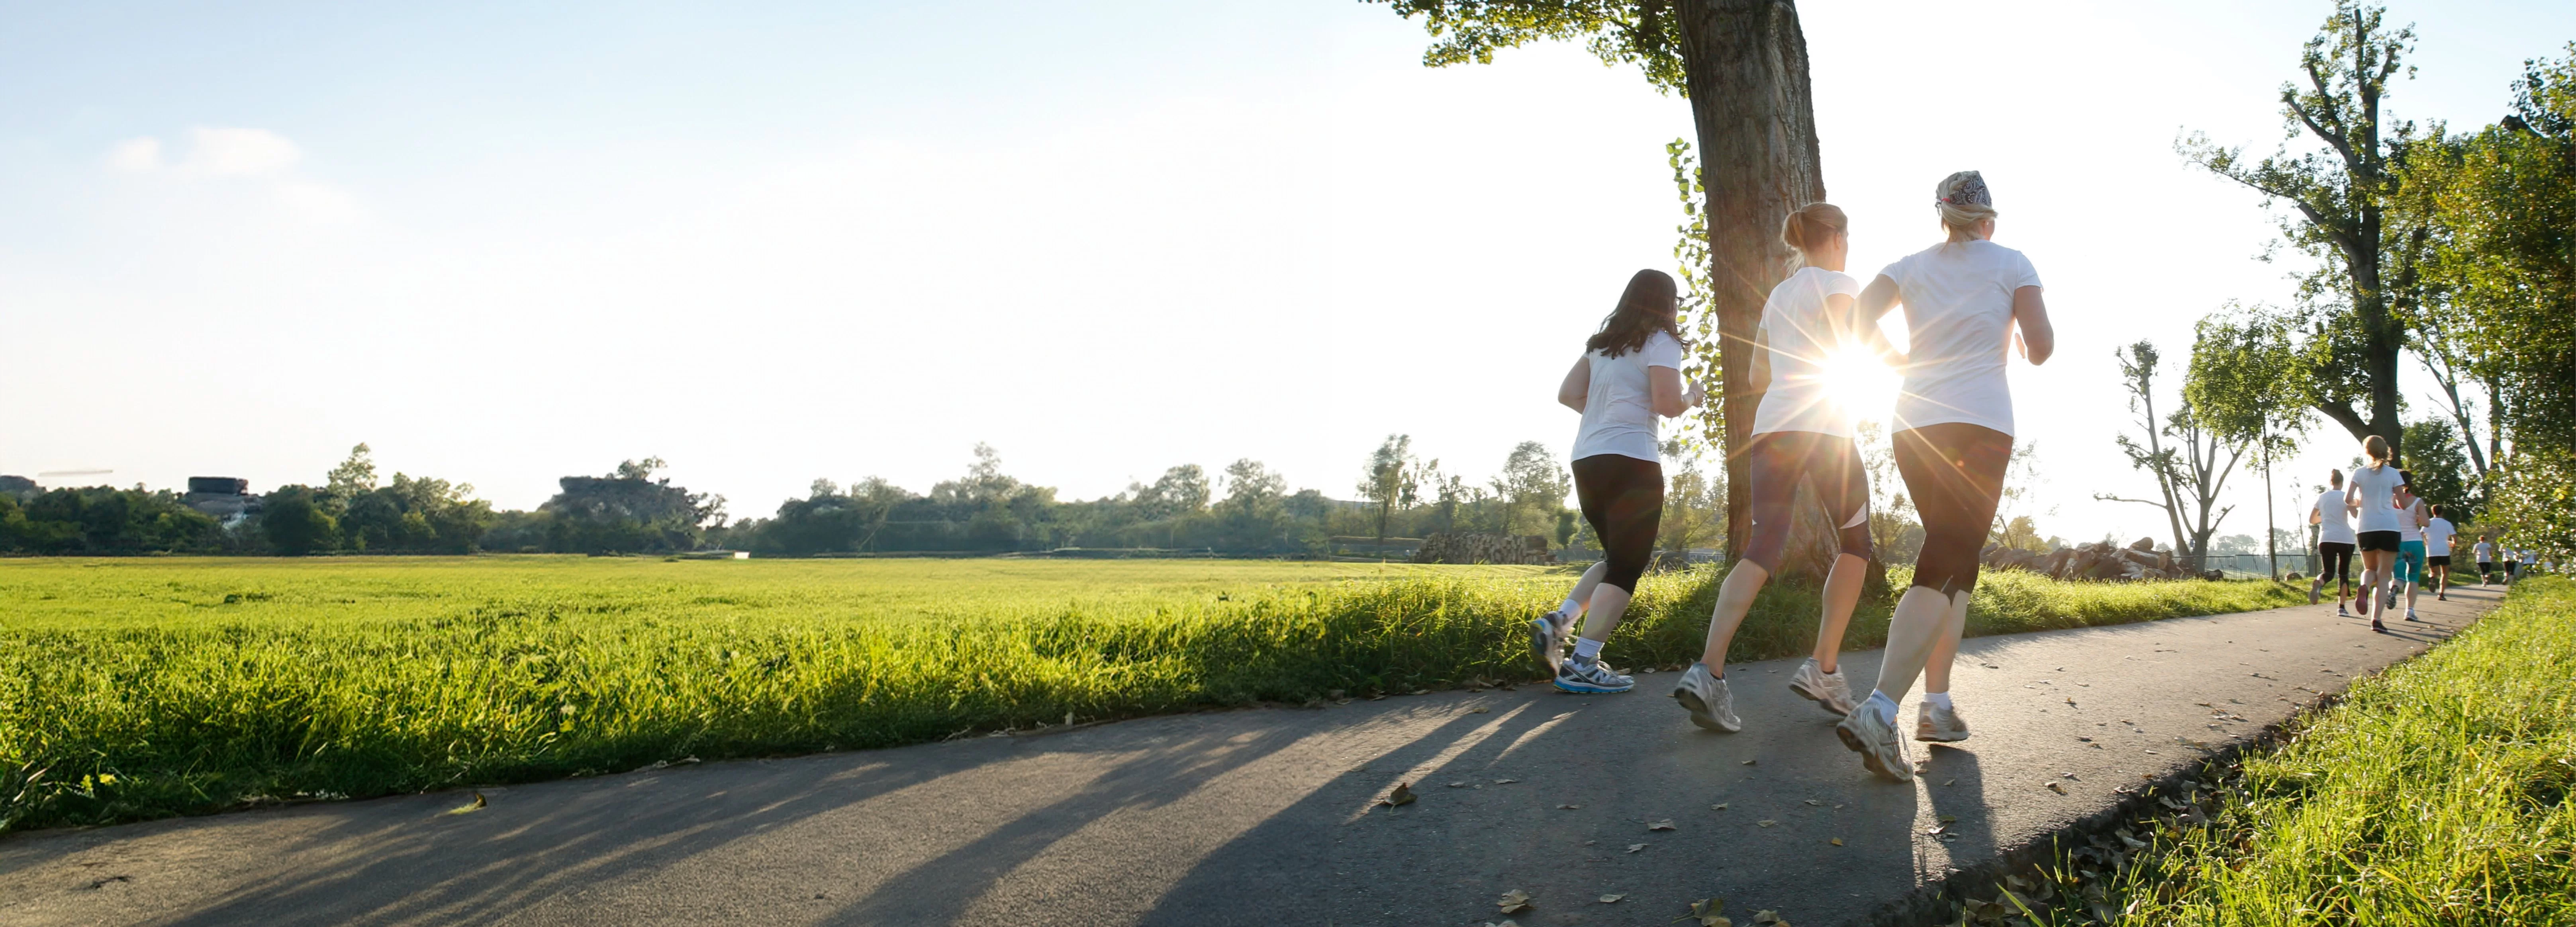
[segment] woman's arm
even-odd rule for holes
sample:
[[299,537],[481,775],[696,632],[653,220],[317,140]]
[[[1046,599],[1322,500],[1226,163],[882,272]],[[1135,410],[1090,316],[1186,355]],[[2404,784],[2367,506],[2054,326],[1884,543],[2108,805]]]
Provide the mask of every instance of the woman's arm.
[[1848,320],[1850,343],[1856,344],[1882,362],[1901,369],[1906,363],[1906,356],[1894,349],[1876,320],[1862,316],[1853,297],[1841,294],[1827,296],[1828,313],[1832,318]]
[[1559,403],[1579,412],[1584,410],[1588,396],[1588,388],[1590,376],[1589,353],[1577,360],[1561,384],[1557,399]]
[[2044,364],[2053,353],[2054,345],[2053,327],[2049,321],[2040,286],[2024,286],[2014,290],[2012,316],[2019,326],[2025,357],[2035,366]]
[[1768,331],[1767,326],[1757,328],[1749,382],[1757,396],[1768,390],[1772,380]]
[[1897,283],[1882,273],[1874,279],[1862,292],[1856,302],[1859,320],[1873,326],[1891,309],[1901,301]]
[[1678,369],[1650,365],[1647,369],[1652,412],[1663,417],[1676,417],[1699,405],[1705,397],[1703,387],[1693,383],[1685,390]]

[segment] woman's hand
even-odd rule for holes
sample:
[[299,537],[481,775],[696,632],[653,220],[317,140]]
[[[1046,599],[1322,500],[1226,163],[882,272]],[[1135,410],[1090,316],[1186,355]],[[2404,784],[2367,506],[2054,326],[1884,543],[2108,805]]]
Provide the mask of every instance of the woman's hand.
[[1685,406],[1689,408],[1696,408],[1702,405],[1706,397],[1706,389],[1701,383],[1692,382],[1684,399]]

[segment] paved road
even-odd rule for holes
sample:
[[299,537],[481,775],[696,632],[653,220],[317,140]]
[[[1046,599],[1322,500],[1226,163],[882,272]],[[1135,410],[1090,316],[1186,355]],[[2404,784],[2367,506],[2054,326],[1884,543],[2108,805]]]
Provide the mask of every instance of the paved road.
[[[2040,837],[2109,804],[2122,784],[2181,766],[2210,746],[2246,737],[2359,675],[2420,651],[2494,604],[2497,593],[2470,589],[2397,636],[2379,636],[2323,607],[1969,640],[1954,692],[1977,734],[1960,749],[1932,748],[1926,775],[1911,786],[1874,781],[1836,741],[1829,716],[1785,691],[1792,660],[1733,666],[1745,732],[1725,736],[1695,730],[1667,697],[1672,674],[1641,675],[1638,694],[1577,698],[1536,686],[1363,701],[1330,707],[1209,713],[887,750],[694,766],[486,791],[488,808],[450,816],[468,796],[453,792],[0,838],[0,924],[587,924],[1472,925],[1501,920],[1493,900],[1515,888],[1536,899],[1519,924],[1667,924],[1691,899],[1722,895],[1739,915],[1770,907],[1799,924],[1836,924],[1862,915],[1924,882]],[[1421,799],[1403,808],[1371,807],[1398,782],[1412,782]],[[1870,679],[1878,655],[1848,658],[1855,680]],[[1926,833],[1945,814],[1958,819],[1939,837]]]

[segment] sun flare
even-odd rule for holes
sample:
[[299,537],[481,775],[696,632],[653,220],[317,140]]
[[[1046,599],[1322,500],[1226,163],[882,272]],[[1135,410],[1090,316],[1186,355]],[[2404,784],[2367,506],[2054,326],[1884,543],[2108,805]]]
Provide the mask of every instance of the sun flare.
[[1850,348],[1827,353],[1820,365],[1826,391],[1854,421],[1884,420],[1892,411],[1901,379],[1898,373],[1865,350]]

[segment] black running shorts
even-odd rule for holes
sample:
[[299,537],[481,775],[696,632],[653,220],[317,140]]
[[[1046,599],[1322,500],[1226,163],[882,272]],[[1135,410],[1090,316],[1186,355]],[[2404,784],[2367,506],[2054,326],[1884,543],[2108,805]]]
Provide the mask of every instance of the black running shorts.
[[2357,534],[2357,549],[2364,552],[2377,551],[2395,553],[2400,550],[2401,537],[2399,531],[2390,530],[2386,531],[2362,531]]
[[2451,564],[2451,556],[2447,555],[2441,555],[2439,556],[2427,556],[2426,561],[2426,567],[2443,567],[2448,568]]

